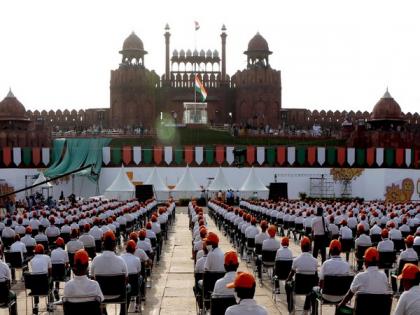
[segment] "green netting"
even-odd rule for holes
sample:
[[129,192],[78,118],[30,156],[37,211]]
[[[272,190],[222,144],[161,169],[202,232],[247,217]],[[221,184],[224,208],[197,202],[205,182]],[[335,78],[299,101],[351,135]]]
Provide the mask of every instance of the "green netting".
[[297,150],[297,161],[299,165],[304,165],[306,161],[306,147],[297,147],[296,152]]
[[53,148],[51,153],[50,166],[48,169],[54,169],[60,163],[62,155],[65,150],[66,139],[60,138],[62,139],[54,139],[53,144]]
[[328,166],[334,166],[336,163],[337,154],[336,153],[336,148],[334,147],[328,147],[327,150],[327,160]]
[[146,147],[142,147],[143,158],[143,162],[146,164],[150,164],[152,163],[153,151],[152,147],[148,146],[144,146]]
[[174,152],[175,153],[174,156],[175,163],[179,165],[182,164],[183,164],[184,160],[183,153],[183,148],[181,147],[175,147]]
[[96,181],[99,176],[102,164],[102,147],[106,145],[110,142],[110,139],[103,138],[105,139],[70,139],[64,140],[64,143],[58,142],[57,145],[62,148],[54,148],[53,152],[59,153],[64,147],[65,153],[61,160],[56,160],[52,166],[45,172],[45,176],[50,177],[54,177],[62,175],[69,172],[75,171],[84,166],[92,165],[92,168],[86,169],[76,174],[78,175],[87,176],[91,179]]
[[22,159],[25,166],[29,166],[31,164],[32,158],[32,148],[27,147],[23,147],[25,148],[22,148]]
[[271,147],[268,147],[266,151],[267,159],[267,163],[270,165],[274,165],[276,160],[276,153],[275,148]]
[[207,146],[209,147],[205,147],[205,160],[208,165],[210,165],[214,163],[214,147],[212,146]]

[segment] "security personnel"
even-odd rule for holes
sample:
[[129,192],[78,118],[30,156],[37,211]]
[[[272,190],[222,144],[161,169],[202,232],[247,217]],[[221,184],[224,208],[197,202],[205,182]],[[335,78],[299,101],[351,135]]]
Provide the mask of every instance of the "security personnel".
[[236,276],[235,281],[227,285],[227,288],[233,288],[236,294],[239,299],[239,304],[231,306],[226,310],[225,315],[269,315],[265,307],[258,305],[254,299],[256,284],[254,276],[252,274],[245,272],[239,272]]
[[235,280],[237,270],[239,265],[238,257],[235,251],[229,251],[225,253],[224,260],[224,265],[226,272],[224,277],[216,281],[212,295],[216,297],[223,296],[234,296],[234,290],[226,287],[227,285]]
[[345,306],[352,298],[355,294],[359,293],[378,294],[386,294],[390,292],[390,290],[387,277],[384,272],[378,269],[379,253],[377,249],[373,247],[371,247],[366,250],[364,258],[365,262],[366,271],[358,273],[353,280],[350,289],[338,306],[339,307]]
[[104,300],[104,297],[97,281],[91,280],[87,277],[87,273],[89,264],[89,258],[88,254],[85,250],[81,249],[76,252],[74,258],[73,270],[75,277],[69,281],[65,283],[64,290],[64,298],[70,302],[84,302],[91,301],[97,299],[101,302]]
[[394,315],[414,315],[419,314],[420,306],[420,271],[417,265],[411,264],[406,264],[403,269],[401,275],[398,277],[401,281],[405,291],[402,294],[399,299]]

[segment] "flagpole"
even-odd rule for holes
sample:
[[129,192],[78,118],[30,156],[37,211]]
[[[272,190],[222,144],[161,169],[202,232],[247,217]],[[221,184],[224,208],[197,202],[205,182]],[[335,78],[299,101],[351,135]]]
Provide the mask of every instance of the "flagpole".
[[[194,99],[194,103],[198,102],[197,101],[197,98],[195,88],[195,82],[197,74],[196,71],[196,64],[194,61],[193,66],[194,81],[193,83]],[[194,29],[194,49],[193,54],[194,56],[194,52],[196,49],[197,45],[196,41],[197,41],[196,37],[197,29],[197,22],[195,22]],[[194,104],[195,110],[195,115],[196,113],[196,104]]]

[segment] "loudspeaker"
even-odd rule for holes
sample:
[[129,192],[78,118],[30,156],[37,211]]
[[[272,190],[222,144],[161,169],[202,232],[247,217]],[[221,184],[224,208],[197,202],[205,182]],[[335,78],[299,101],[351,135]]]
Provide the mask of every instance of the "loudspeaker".
[[136,185],[136,198],[141,202],[143,202],[154,197],[154,194],[153,185]]
[[288,187],[287,183],[270,183],[269,190],[269,199],[277,201],[277,200],[281,198],[286,199],[288,198]]

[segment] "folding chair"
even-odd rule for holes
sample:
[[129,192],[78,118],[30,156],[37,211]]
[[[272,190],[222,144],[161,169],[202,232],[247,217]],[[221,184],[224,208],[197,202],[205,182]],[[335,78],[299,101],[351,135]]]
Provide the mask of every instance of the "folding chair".
[[[277,251],[274,251],[262,250],[262,262],[261,260],[262,266],[262,272],[263,274],[263,270],[266,270],[269,278],[270,280],[272,277],[272,272],[271,275],[269,271],[273,269],[275,264],[275,258]],[[260,284],[262,285],[262,273],[261,275],[260,280]]]
[[399,252],[405,249],[405,243],[404,239],[392,239],[392,240],[394,244],[394,250],[397,252]]
[[101,253],[102,251],[102,240],[95,240],[95,247],[96,253]]
[[125,307],[127,312],[128,305],[127,304],[127,296],[126,275],[124,274],[119,274],[115,275],[95,275],[95,280],[98,282],[105,299],[102,303],[105,304],[121,304],[121,307]]
[[354,310],[354,315],[369,315],[373,314],[378,315],[390,315],[391,311],[392,303],[392,294],[366,294],[360,293],[356,295]]
[[294,260],[276,260],[275,263],[273,276],[272,299],[273,297],[276,303],[277,294],[280,294],[280,287],[279,282],[281,281],[285,281],[290,273],[293,261]]
[[22,273],[26,271],[28,267],[24,260],[23,261],[21,252],[9,252],[5,251],[4,254],[5,258],[5,262],[9,265],[12,270],[13,280],[15,279],[15,269],[22,269]]
[[247,262],[250,262],[253,253],[255,248],[255,238],[247,238],[246,241],[246,246]]
[[[44,274],[24,273],[25,290],[26,298],[26,311],[27,309],[27,301],[29,296],[31,299],[31,304],[32,310],[34,307],[34,302],[33,298],[36,297],[40,298],[44,297],[46,300],[47,310],[49,314],[51,311],[51,309],[49,306],[49,299],[52,294],[52,288],[51,284],[52,284],[50,277],[46,273]],[[28,294],[28,290],[30,291]]]
[[211,297],[210,304],[210,315],[216,315],[225,314],[227,308],[233,305],[237,305],[236,300],[234,296],[228,296],[226,297]]
[[[64,315],[84,314],[95,315],[102,315],[100,299],[97,297],[91,297],[94,299],[91,301],[85,301],[89,297],[83,296],[85,297],[79,297],[65,298],[64,296],[62,300]],[[78,298],[82,301],[76,302]]]
[[362,270],[364,261],[364,257],[365,251],[371,246],[357,246],[356,249],[355,255],[357,267],[357,270]]
[[203,300],[201,295],[202,293],[202,289],[201,291],[197,283],[201,280],[203,280],[203,273],[194,273],[194,277],[195,281],[193,289],[194,294],[196,301],[196,309],[197,315],[203,308]]
[[317,273],[313,274],[308,274],[296,273],[293,285],[293,294],[289,297],[293,300],[291,302],[293,305],[293,309],[296,310],[295,296],[299,295],[303,295],[305,296],[309,294],[312,290],[314,286],[318,285],[318,277]]
[[[138,302],[140,314],[141,312],[141,298],[142,294],[141,290],[142,280],[141,272],[139,273],[133,274],[129,274],[128,277],[128,282],[130,285],[130,296],[135,298],[136,303]],[[127,305],[127,310],[129,307],[129,305]]]
[[392,269],[395,261],[396,259],[396,253],[395,251],[389,252],[381,252],[380,250],[379,255],[378,269],[385,269],[385,272],[388,276],[389,270],[390,269]]
[[205,312],[210,309],[210,305],[211,295],[214,289],[214,286],[217,280],[224,277],[225,273],[226,272],[205,272],[203,275],[202,295],[203,301],[203,308],[204,312]]
[[16,295],[12,292],[10,290],[10,282],[8,281],[2,281],[4,282],[0,282],[0,308],[8,308],[9,312],[10,315],[16,315],[17,313],[17,306]]
[[10,237],[1,237],[1,238],[4,248],[8,250],[13,243],[14,242],[14,238]]
[[322,315],[322,305],[336,305],[340,302],[334,302],[328,301],[323,298],[323,295],[329,295],[339,297],[344,297],[347,293],[350,288],[352,282],[354,277],[353,275],[338,276],[326,275],[324,278],[324,285],[320,292],[320,294],[317,299],[320,305],[320,314]]

